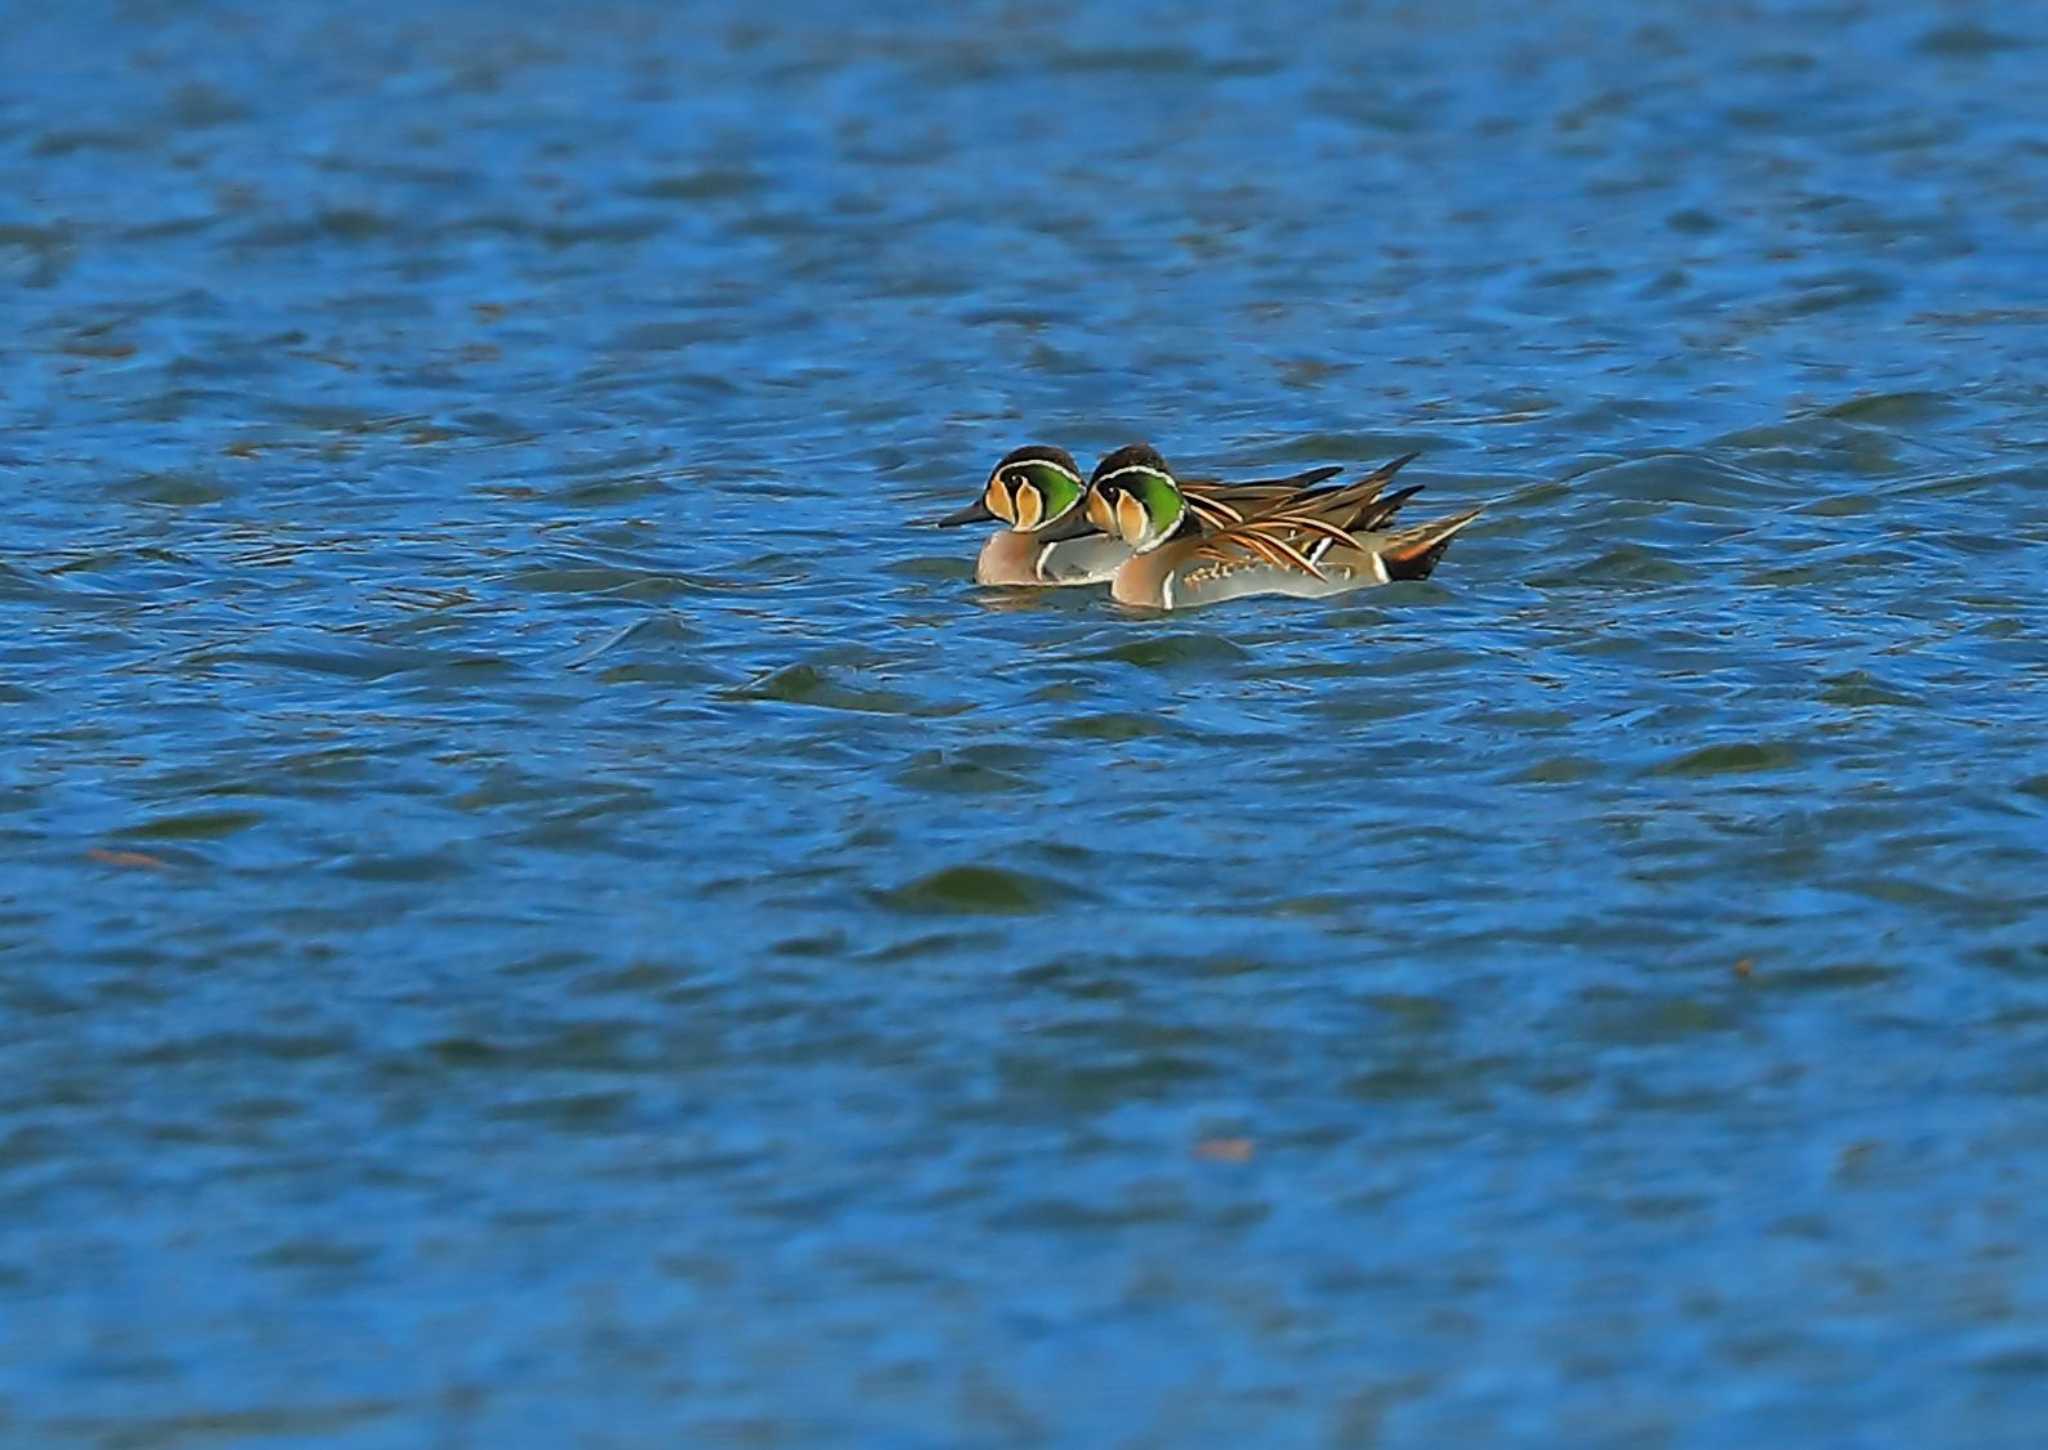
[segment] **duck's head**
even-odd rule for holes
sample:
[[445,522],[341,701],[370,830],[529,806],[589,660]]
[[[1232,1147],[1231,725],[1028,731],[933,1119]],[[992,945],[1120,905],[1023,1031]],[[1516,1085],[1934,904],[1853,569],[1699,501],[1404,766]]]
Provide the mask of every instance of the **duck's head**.
[[997,519],[1015,532],[1038,533],[1076,514],[1087,487],[1071,454],[1057,447],[1033,444],[1010,451],[993,469],[978,500],[967,508],[937,521],[943,527]]
[[1134,444],[1118,449],[1101,460],[1090,479],[1084,506],[1088,520],[1102,532],[1121,539],[1140,555],[1156,548],[1179,533],[1188,516],[1187,500],[1159,452],[1148,444]]

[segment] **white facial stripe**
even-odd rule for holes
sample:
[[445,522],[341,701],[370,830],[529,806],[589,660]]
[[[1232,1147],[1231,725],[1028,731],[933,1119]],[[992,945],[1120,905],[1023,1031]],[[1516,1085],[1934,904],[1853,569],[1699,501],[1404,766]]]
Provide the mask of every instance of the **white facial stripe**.
[[1033,467],[1045,467],[1070,480],[1078,486],[1085,486],[1085,482],[1078,473],[1052,460],[1035,458],[1011,462],[998,468],[997,475],[1010,470],[1017,470]]
[[1131,464],[1113,471],[1096,480],[1098,485],[1106,484],[1127,474],[1142,473],[1156,477],[1168,482],[1172,482],[1171,476],[1160,469],[1145,464]]

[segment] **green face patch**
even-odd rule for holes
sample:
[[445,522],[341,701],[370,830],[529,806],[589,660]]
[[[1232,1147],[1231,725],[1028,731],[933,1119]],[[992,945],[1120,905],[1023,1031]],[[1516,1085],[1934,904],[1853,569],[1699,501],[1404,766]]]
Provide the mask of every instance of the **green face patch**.
[[1122,472],[1117,481],[1141,504],[1146,517],[1147,527],[1142,538],[1129,541],[1140,551],[1151,548],[1171,537],[1180,526],[1186,511],[1185,499],[1174,480],[1168,474],[1149,468],[1137,467]]
[[1006,487],[1013,502],[1013,511],[1004,518],[1019,532],[1033,532],[1060,520],[1080,502],[1084,487],[1079,477],[1050,462],[1030,461],[1007,466],[999,471],[996,482]]
[[1052,464],[1040,462],[1022,465],[1017,471],[1025,475],[1038,491],[1043,503],[1042,512],[1038,522],[1039,527],[1056,522],[1072,511],[1079,503],[1084,491],[1082,479]]

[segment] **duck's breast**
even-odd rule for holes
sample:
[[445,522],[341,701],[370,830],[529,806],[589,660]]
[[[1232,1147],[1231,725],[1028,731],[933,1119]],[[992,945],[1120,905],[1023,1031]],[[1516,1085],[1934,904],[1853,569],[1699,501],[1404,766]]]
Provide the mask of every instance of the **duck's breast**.
[[984,544],[977,560],[975,579],[977,584],[988,586],[1029,586],[1041,583],[1036,572],[1036,558],[1040,548],[1029,535],[1006,529],[992,534]]
[[1170,593],[1172,577],[1176,569],[1176,559],[1168,554],[1174,549],[1170,544],[1166,550],[1131,556],[1116,572],[1111,583],[1111,596],[1117,603],[1144,608],[1174,608]]

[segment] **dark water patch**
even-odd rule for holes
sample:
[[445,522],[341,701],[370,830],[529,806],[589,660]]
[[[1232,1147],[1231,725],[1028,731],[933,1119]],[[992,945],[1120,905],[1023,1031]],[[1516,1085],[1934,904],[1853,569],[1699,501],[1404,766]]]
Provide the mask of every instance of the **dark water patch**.
[[638,324],[621,333],[612,345],[627,352],[665,352],[685,350],[709,342],[728,342],[743,336],[745,319],[708,316],[699,316],[686,321],[674,320]]
[[1905,427],[1926,425],[1958,411],[1959,405],[1945,395],[1927,391],[1866,394],[1823,410],[1822,416],[1867,426],[1886,427],[1898,426]]
[[79,259],[79,240],[69,227],[44,228],[0,223],[0,277],[30,290],[56,290],[67,279]]
[[238,834],[263,823],[265,816],[257,812],[228,810],[210,810],[157,817],[130,828],[124,834],[131,838],[142,840],[211,840]]
[[119,1054],[121,1060],[141,1066],[167,1066],[183,1064],[217,1064],[254,1058],[269,1063],[294,1063],[332,1058],[351,1052],[357,1044],[353,1035],[337,1033],[212,1031],[155,1043]]
[[1112,712],[1061,719],[1052,723],[1051,734],[1062,737],[1115,743],[1188,734],[1184,727],[1154,716],[1124,712]]
[[894,910],[916,914],[1031,915],[1047,912],[1072,895],[1070,890],[1049,879],[1022,872],[991,866],[955,866],[924,876],[878,896],[881,903]]
[[1741,578],[1743,586],[1804,591],[1839,589],[1859,576],[1895,575],[1921,561],[1904,552],[1873,552],[1844,549],[1808,548],[1809,562],[1746,571]]
[[1517,769],[1510,777],[1514,782],[1529,784],[1573,785],[1605,773],[1606,768],[1602,763],[1580,757],[1566,755],[1544,758]]
[[566,1021],[523,1034],[492,1038],[456,1034],[424,1044],[418,1060],[431,1075],[443,1068],[484,1069],[507,1072],[523,1078],[534,1074],[569,1072],[606,1074],[646,1066],[647,1028],[632,1021]]
[[727,698],[740,701],[764,701],[832,710],[891,715],[932,715],[952,713],[964,707],[922,701],[904,692],[847,682],[832,668],[805,664],[793,664],[774,671],[745,686],[725,692]]
[[2048,470],[2034,467],[1983,472],[1973,470],[1902,480],[1895,492],[1902,497],[1943,499],[2010,490],[2027,490],[2037,488],[2048,475]]
[[1215,1079],[1219,1069],[1190,1053],[1171,1051],[1126,1050],[1078,1062],[1048,1053],[1004,1052],[995,1063],[1005,1093],[1037,1111],[1084,1116],[1114,1111],[1132,1102],[1162,1099],[1185,1085]]
[[228,649],[207,651],[188,660],[187,664],[212,666],[230,664],[261,672],[279,670],[371,682],[429,667],[444,667],[464,663],[429,651],[367,647],[346,650],[313,646],[278,649]]
[[1556,591],[1606,589],[1656,589],[1684,582],[1694,577],[1692,571],[1659,550],[1639,545],[1625,545],[1607,550],[1592,559],[1563,568],[1553,568],[1525,580],[1533,588]]
[[673,491],[671,485],[661,478],[651,475],[640,475],[576,482],[557,490],[553,496],[560,503],[574,507],[596,509],[608,509],[624,504],[659,498]]
[[665,611],[650,614],[605,634],[591,643],[577,649],[563,660],[564,668],[579,669],[626,650],[682,650],[701,646],[702,634],[675,614]]
[[1578,492],[1671,504],[1706,504],[1727,507],[1753,507],[1787,491],[1784,485],[1713,460],[1693,455],[1673,454],[1625,462],[1580,476],[1573,485]]
[[1451,647],[1422,647],[1389,654],[1371,661],[1368,667],[1374,679],[1403,679],[1410,676],[1438,674],[1464,674],[1474,671],[1483,671],[1491,663],[1479,655]]
[[463,861],[451,853],[430,851],[384,853],[367,851],[353,854],[338,864],[336,869],[342,877],[359,882],[377,884],[429,884],[457,879],[467,870]]
[[74,129],[53,129],[42,133],[33,144],[32,155],[45,158],[64,158],[80,151],[128,152],[142,149],[146,143],[145,138],[135,130],[81,127]]
[[1719,997],[1661,997],[1627,991],[1591,991],[1584,993],[1579,1010],[1587,1015],[1587,1032],[1599,1040],[1624,1044],[1628,1047],[1657,1047],[1736,1030],[1738,1018]]
[[677,202],[719,201],[752,196],[764,191],[770,180],[759,172],[737,167],[710,166],[697,170],[663,176],[625,188],[626,193],[647,200]]
[[1921,707],[1926,703],[1924,698],[1891,687],[1867,671],[1857,670],[1826,678],[1820,697],[1824,703],[1854,709],[1886,707]]
[[663,215],[629,212],[578,224],[537,224],[532,227],[532,234],[551,248],[564,249],[641,242],[658,236],[670,226],[670,219]]
[[1130,664],[1146,670],[1166,672],[1182,669],[1207,673],[1222,665],[1243,661],[1251,657],[1244,648],[1218,635],[1204,634],[1184,634],[1147,638],[1121,644],[1082,658]]
[[807,959],[841,959],[847,954],[849,944],[846,935],[833,932],[819,935],[788,937],[775,941],[770,948],[779,956]]
[[259,1406],[164,1415],[150,1414],[118,1417],[65,1415],[40,1422],[49,1429],[64,1436],[90,1437],[100,1443],[120,1446],[122,1450],[167,1450],[189,1444],[271,1438],[293,1438],[339,1434],[399,1413],[405,1407],[401,1401],[367,1398],[330,1400],[326,1403]]
[[667,610],[650,614],[572,651],[562,662],[565,669],[588,672],[606,685],[648,684],[695,691],[706,689],[733,690],[737,685],[731,673],[708,662],[703,633]]
[[165,119],[176,127],[199,130],[228,125],[250,119],[252,113],[245,104],[224,88],[202,81],[189,81],[172,89],[165,111]]
[[1803,754],[1798,747],[1786,742],[1742,742],[1702,747],[1666,761],[1655,770],[1657,774],[1683,776],[1708,776],[1781,771],[1797,767]]
[[927,754],[919,757],[893,777],[899,784],[914,791],[950,796],[973,796],[1013,793],[1035,789],[1035,783],[1030,775],[981,763],[974,760],[939,754]]
[[964,582],[973,579],[974,564],[971,559],[942,555],[932,555],[895,561],[887,566],[885,573],[911,581],[933,581]]
[[706,577],[670,571],[656,571],[593,563],[534,567],[501,578],[512,589],[547,594],[607,596],[653,603],[718,587]]
[[730,687],[730,675],[684,662],[644,660],[640,661],[613,663],[598,673],[597,679],[608,685],[651,685],[680,690],[689,690]]
[[1923,53],[1950,59],[1979,59],[2004,51],[2026,48],[2031,44],[2023,38],[1966,21],[1935,26],[1920,37],[1914,48]]
[[1400,1104],[1412,1101],[1426,1101],[1454,1112],[1482,1112],[1491,1099],[1488,1075],[1483,1069],[1450,1057],[1398,1060],[1349,1077],[1339,1086],[1348,1096],[1376,1104]]
[[0,600],[34,598],[50,593],[52,586],[28,570],[0,561]]
[[375,1250],[365,1245],[332,1238],[301,1237],[284,1241],[254,1256],[254,1262],[268,1268],[334,1273],[363,1267],[375,1257]]
[[2011,1378],[2038,1384],[2041,1376],[2048,1373],[2048,1344],[2034,1344],[2010,1348],[1988,1354],[1976,1359],[1971,1367],[1975,1372],[1999,1379]]
[[1817,274],[1801,282],[1789,298],[1768,305],[1759,312],[1773,321],[1791,321],[1886,301],[1898,295],[1899,284],[1886,275],[1871,270],[1841,269]]
[[108,490],[116,496],[133,502],[180,507],[193,507],[223,502],[233,496],[233,490],[222,479],[187,473],[162,473],[143,475],[113,486]]
[[1758,990],[1796,994],[1857,991],[1868,988],[1895,986],[1905,974],[1899,968],[1870,963],[1844,963],[1810,966],[1775,963],[1767,960],[1750,969],[1750,979]]
[[1987,901],[1961,890],[1896,873],[1872,876],[1862,875],[1849,877],[1838,882],[1840,888],[1874,902],[1900,905],[1958,915],[1977,922],[2012,914],[2015,909],[2010,904]]
[[876,949],[867,959],[878,966],[923,960],[945,960],[986,951],[1000,944],[1002,938],[992,933],[971,933],[958,931],[924,932],[888,943]]
[[635,1102],[635,1094],[622,1091],[602,1091],[518,1099],[490,1109],[487,1116],[495,1120],[533,1125],[567,1132],[620,1131]]
[[1885,505],[1871,494],[1859,493],[1828,495],[1802,507],[1797,512],[1818,517],[1837,518],[1857,518],[1880,512]]

